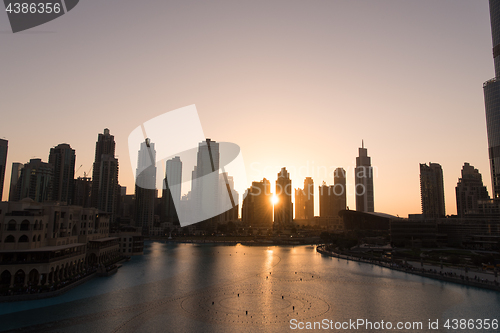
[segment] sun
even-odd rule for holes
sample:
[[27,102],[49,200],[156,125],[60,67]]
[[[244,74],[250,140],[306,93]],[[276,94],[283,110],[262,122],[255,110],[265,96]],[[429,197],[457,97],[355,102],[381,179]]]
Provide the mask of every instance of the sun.
[[273,195],[271,199],[273,205],[277,204],[279,200],[277,196],[275,195]]

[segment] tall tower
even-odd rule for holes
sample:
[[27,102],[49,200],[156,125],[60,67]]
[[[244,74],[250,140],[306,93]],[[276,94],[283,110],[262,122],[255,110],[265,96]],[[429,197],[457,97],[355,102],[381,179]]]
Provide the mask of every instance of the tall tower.
[[304,181],[304,191],[305,199],[304,203],[305,211],[305,218],[308,219],[312,220],[314,217],[314,182],[312,178],[310,177],[306,177]]
[[293,214],[293,205],[291,200],[291,196],[292,186],[290,176],[285,167],[283,167],[277,176],[276,187],[276,191],[275,193],[278,199],[278,200],[274,207],[274,226],[275,230],[281,230],[290,227],[292,222]]
[[3,139],[0,139],[0,201],[1,203],[2,199],[4,184],[4,180],[6,167],[7,157],[8,145],[8,141]]
[[196,173],[196,178],[192,180],[194,188],[192,193],[194,201],[195,213],[194,211],[195,220],[209,222],[201,227],[207,230],[215,232],[217,220],[218,219],[214,218],[217,214],[218,203],[219,167],[220,158],[219,145],[220,144],[208,138],[199,144],[197,155],[197,164],[193,173]]
[[49,159],[49,163],[53,165],[54,171],[52,200],[60,201],[69,204],[73,204],[74,186],[75,161],[76,159],[75,150],[71,148],[69,144],[64,143],[50,149]]
[[9,201],[16,201],[20,200],[20,196],[18,184],[19,181],[21,176],[21,172],[24,166],[22,163],[14,162],[13,164],[12,162],[11,177],[10,188],[9,197]]
[[373,169],[371,165],[371,158],[367,154],[367,150],[364,146],[364,142],[362,140],[362,146],[359,150],[359,155],[356,159],[355,178],[356,211],[367,212],[374,212],[374,204],[373,181]]
[[493,53],[495,73],[495,77],[484,83],[483,85],[485,104],[486,120],[488,140],[488,147],[492,185],[493,199],[500,199],[500,1],[496,0],[489,0],[490,12],[490,16],[493,47]]
[[135,199],[135,222],[137,227],[141,227],[143,234],[149,234],[149,230],[153,227],[154,219],[154,208],[156,193],[156,152],[153,143],[147,138],[143,143],[142,141],[138,155],[138,163],[136,171]]
[[242,211],[242,220],[250,226],[255,227],[264,227],[271,228],[273,219],[273,209],[271,200],[272,196],[270,191],[271,187],[269,180],[265,178],[259,182],[252,182],[252,186],[247,190],[247,194],[243,200]]
[[443,172],[440,164],[434,163],[429,163],[429,167],[425,164],[420,164],[420,180],[421,196],[422,214],[428,217],[436,218],[445,216],[444,186],[443,177]]
[[486,187],[483,185],[481,173],[468,163],[464,163],[461,173],[462,177],[459,180],[456,187],[457,216],[462,217],[468,214],[475,214],[479,213],[479,205],[478,201],[483,200],[488,200],[489,196]]
[[31,159],[29,163],[26,163],[21,170],[21,174],[17,184],[17,190],[19,195],[19,199],[27,198],[28,197],[38,202],[42,202],[52,200],[53,170],[52,164],[43,162],[39,159]]
[[346,210],[346,171],[342,168],[337,168],[334,173],[334,184],[331,190],[333,203],[332,202],[333,217],[338,217],[338,213],[342,210]]
[[167,159],[165,177],[163,184],[162,199],[162,222],[173,222],[178,224],[179,220],[176,209],[176,204],[178,208],[181,197],[182,169],[182,163],[179,156],[176,156],[168,161]]
[[[98,193],[104,190],[100,180],[102,180],[106,183],[110,184],[110,181],[106,179],[101,175],[101,171],[103,167],[100,162],[103,160],[103,156],[109,156],[105,159],[109,162],[110,159],[114,159],[115,151],[115,145],[114,136],[110,134],[109,129],[105,128],[103,134],[98,134],[98,139],[96,143],[95,154],[95,158],[93,166],[92,184],[91,195],[91,206],[100,209],[106,205],[104,203],[100,202],[100,198],[103,198],[103,194]],[[114,176],[116,172],[116,177],[117,179],[118,172],[118,162],[116,159],[116,171],[107,174]]]

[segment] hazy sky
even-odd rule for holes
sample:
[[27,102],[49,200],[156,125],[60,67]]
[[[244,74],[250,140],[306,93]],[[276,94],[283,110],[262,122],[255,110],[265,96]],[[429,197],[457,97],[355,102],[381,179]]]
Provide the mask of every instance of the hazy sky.
[[127,139],[130,132],[144,122],[165,112],[196,103],[206,137],[214,140],[238,143],[242,150],[249,181],[267,178],[274,182],[282,165],[297,171],[291,175],[293,188],[303,187],[303,176],[313,176],[316,188],[323,180],[333,184],[333,176],[320,174],[323,167],[329,170],[339,166],[348,169],[348,207],[355,208],[353,192],[355,158],[363,138],[378,174],[374,181],[375,211],[403,216],[420,212],[419,163],[440,162],[444,171],[446,214],[456,214],[455,188],[463,163],[468,162],[479,169],[491,195],[491,189],[482,83],[494,76],[487,0],[407,0],[247,1],[83,0],[69,13],[49,23],[21,33],[11,34],[6,13],[0,11],[0,136],[10,140],[4,199],[8,197],[12,161],[25,163],[34,156],[47,161],[50,148],[64,141],[76,149],[78,176],[91,169],[97,135],[107,127],[115,137],[120,166],[119,181],[133,194],[133,177],[128,154]]

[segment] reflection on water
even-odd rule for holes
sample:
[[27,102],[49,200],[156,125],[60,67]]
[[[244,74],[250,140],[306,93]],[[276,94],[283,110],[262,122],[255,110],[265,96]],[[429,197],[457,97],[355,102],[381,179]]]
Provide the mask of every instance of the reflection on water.
[[371,265],[345,261],[321,255],[311,246],[288,247],[224,246],[181,244],[167,244],[152,241],[145,251],[145,255],[126,262],[116,275],[105,278],[96,278],[58,297],[43,300],[0,304],[0,330],[9,330],[24,327],[24,331],[83,332],[165,332],[247,332],[254,331],[277,332],[290,331],[290,319],[307,322],[324,320],[347,321],[361,318],[373,321],[421,321],[426,325],[429,320],[453,318],[495,318],[500,312],[500,293],[461,286],[428,279]]

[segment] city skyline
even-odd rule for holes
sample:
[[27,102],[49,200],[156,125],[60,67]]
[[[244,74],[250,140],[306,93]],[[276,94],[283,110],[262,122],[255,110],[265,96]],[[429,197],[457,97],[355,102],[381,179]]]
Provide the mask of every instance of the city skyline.
[[[191,16],[196,23],[191,29],[181,29],[179,38],[167,21],[150,11],[151,25],[137,24],[136,29],[149,36],[143,43],[164,40],[153,48],[150,61],[131,66],[138,55],[134,51],[126,54],[106,45],[106,41],[116,35],[116,45],[127,47],[130,34],[136,36],[136,30],[118,31],[98,15],[88,28],[88,15],[96,9],[96,3],[89,2],[72,12],[73,25],[68,27],[58,19],[32,31],[57,31],[52,34],[21,33],[11,40],[17,47],[5,49],[5,59],[10,65],[1,92],[2,108],[6,110],[0,135],[10,141],[6,173],[8,179],[12,162],[24,163],[35,155],[47,161],[48,149],[62,142],[68,142],[77,154],[76,166],[84,165],[74,177],[83,176],[93,162],[92,142],[96,134],[107,126],[116,137],[120,184],[133,193],[133,167],[127,161],[127,136],[133,128],[157,115],[193,103],[197,105],[206,136],[221,142],[236,142],[242,148],[249,182],[265,178],[273,180],[281,167],[288,167],[294,184],[301,184],[304,177],[311,176],[317,184],[333,182],[333,177],[291,172],[308,165],[346,168],[348,181],[353,182],[352,168],[360,140],[364,138],[379,174],[374,180],[376,211],[403,216],[420,211],[418,163],[434,160],[443,166],[447,213],[456,213],[454,189],[464,162],[474,165],[483,175],[483,181],[491,194],[482,83],[493,75],[488,2],[449,1],[406,3],[379,0],[371,3],[339,2],[308,4],[267,4],[269,11],[259,11],[257,6],[216,2],[191,9],[188,4],[174,4],[175,11],[164,10],[173,23]],[[134,27],[136,13],[147,11],[136,4],[127,4],[120,20]],[[66,45],[60,56],[80,64],[76,69],[72,63],[51,60],[49,51],[40,44],[51,46]],[[31,120],[22,126],[10,126],[22,111]],[[107,69],[117,74],[96,83],[94,75]],[[196,65],[191,69],[169,66],[184,58]],[[81,34],[78,43],[62,33],[65,28]],[[283,26],[276,26],[272,12],[281,9]],[[41,81],[55,67],[63,66],[61,71],[52,71],[50,88]],[[45,64],[39,76],[31,76],[39,61]],[[26,61],[35,48],[40,51],[36,62]],[[270,50],[265,57],[254,56],[258,47]],[[355,202],[352,190],[347,196],[347,204],[352,210]],[[52,88],[63,93],[60,99],[49,98]],[[210,25],[205,16],[220,17],[217,25]],[[287,132],[273,131],[276,122],[281,122]],[[263,139],[254,136],[256,129],[270,134]],[[208,52],[204,61],[196,50],[201,47]],[[115,1],[98,7],[110,12]],[[26,83],[22,99],[16,89]],[[368,44],[373,53],[369,58],[364,55]],[[89,47],[103,52],[86,54]],[[8,198],[8,186],[4,186],[3,198]],[[299,31],[295,24],[298,19],[303,22]],[[0,38],[8,40],[15,36],[4,34]],[[231,43],[238,45],[224,55]],[[0,29],[7,30],[6,22],[0,22]],[[399,156],[402,151],[412,151],[408,156]],[[297,53],[297,45],[308,45]],[[72,87],[66,84],[71,72]],[[213,45],[204,43],[208,35]],[[421,132],[432,134],[422,139]],[[316,199],[315,216],[319,212]]]

